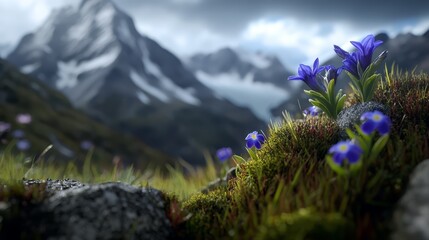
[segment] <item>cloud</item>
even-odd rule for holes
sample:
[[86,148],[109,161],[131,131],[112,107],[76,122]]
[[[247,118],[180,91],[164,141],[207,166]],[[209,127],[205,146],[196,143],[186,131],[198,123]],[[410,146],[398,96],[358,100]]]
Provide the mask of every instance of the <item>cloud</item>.
[[[385,1],[363,0],[346,2],[338,0],[325,1],[315,0],[176,0],[113,0],[119,7],[132,16],[139,31],[143,34],[149,36],[174,53],[182,57],[201,52],[210,52],[226,46],[265,51],[277,54],[288,66],[295,66],[299,63],[309,64],[318,56],[322,60],[331,57],[333,43],[350,49],[349,40],[358,40],[368,34],[386,31],[391,35],[406,31],[412,31],[418,34],[424,33],[429,26],[429,0],[391,0],[388,5]],[[0,44],[15,43],[26,33],[34,31],[41,25],[53,8],[80,1],[72,0],[53,1],[49,0],[15,0],[13,1],[0,1],[0,21],[6,23],[2,30],[2,38]]]
[[67,4],[77,2],[72,0],[52,1],[50,0],[14,0],[12,1],[0,1],[0,20],[3,24],[2,29],[2,38],[0,39],[0,43],[17,43],[24,33],[32,32],[39,26],[40,26],[50,13],[52,9]]
[[198,22],[202,23],[214,31],[226,34],[234,34],[245,28],[249,23],[261,18],[292,18],[297,19],[302,22],[322,22],[330,21],[347,22],[351,25],[364,27],[369,25],[374,26],[386,25],[399,19],[412,18],[418,18],[429,15],[427,9],[429,9],[429,1],[425,0],[410,0],[406,1],[400,0],[381,1],[367,0],[353,1],[333,0],[329,1],[311,0],[290,0],[286,1],[280,0],[233,0],[159,0],[155,1],[149,0],[116,0],[117,4],[125,9],[137,12],[144,11],[150,8],[162,8],[167,10],[166,14],[174,14],[187,21]]
[[[316,24],[308,23],[302,23],[295,19],[285,19],[272,21],[264,19],[251,22],[242,35],[243,41],[249,41],[258,42],[266,48],[290,49],[289,55],[294,52],[298,52],[304,55],[305,61],[304,63],[309,64],[313,62],[315,58],[319,57],[323,61],[332,56],[334,44],[342,46],[351,40],[359,40],[364,33],[352,30],[347,23]],[[289,67],[292,63],[296,63],[296,59],[285,56],[283,59]]]

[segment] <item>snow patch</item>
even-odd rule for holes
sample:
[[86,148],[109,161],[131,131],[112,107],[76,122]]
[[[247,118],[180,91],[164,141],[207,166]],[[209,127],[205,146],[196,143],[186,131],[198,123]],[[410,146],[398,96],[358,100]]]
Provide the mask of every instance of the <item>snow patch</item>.
[[88,17],[84,18],[82,18],[79,24],[76,24],[71,27],[68,31],[68,38],[71,40],[78,41],[82,39],[83,37],[88,35],[90,31],[91,27],[91,21],[87,20]]
[[[228,100],[237,105],[250,108],[256,116],[268,122],[272,116],[270,110],[289,98],[290,94],[286,91],[270,83],[264,83],[246,80],[241,79],[239,74],[235,72],[233,73],[226,73],[215,75],[211,75],[201,71],[197,71],[196,75],[200,82],[214,91],[216,95],[218,95]],[[249,74],[244,77],[248,79],[253,79],[253,74]]]
[[22,67],[20,69],[23,73],[28,74],[33,72],[38,68],[40,67],[40,63],[32,63],[34,64],[29,64]]
[[135,37],[133,36],[129,27],[127,23],[123,18],[119,23],[117,28],[118,34],[119,39],[125,43],[131,48],[134,49],[136,48],[135,41],[134,42]]
[[110,25],[113,20],[114,16],[116,12],[115,8],[110,4],[108,5],[103,7],[97,14],[95,19],[99,27],[103,26]]
[[169,78],[163,74],[159,67],[150,60],[150,56],[148,51],[144,42],[140,42],[143,54],[143,58],[142,59],[143,65],[147,71],[149,73],[156,77],[160,82],[161,86],[180,100],[186,103],[193,105],[199,105],[200,103],[199,99],[193,96],[193,90],[189,88],[190,89],[184,89],[178,86]]
[[237,50],[238,55],[242,61],[250,63],[256,67],[262,69],[269,67],[271,63],[269,59],[261,54],[247,52],[243,50]]
[[150,102],[150,100],[148,96],[141,91],[139,91],[136,93],[138,98],[141,102],[145,104],[149,104]]
[[153,96],[164,102],[168,102],[169,101],[169,97],[163,92],[155,87],[151,86],[145,79],[136,72],[133,70],[131,70],[130,75],[130,77],[132,80],[140,89]]
[[78,82],[78,76],[82,73],[97,69],[104,68],[109,66],[115,61],[118,56],[120,52],[120,48],[114,48],[109,52],[89,60],[79,63],[75,60],[70,61],[66,63],[67,62],[58,62],[58,79],[56,84],[59,89],[63,89],[67,87],[71,88],[75,86]]

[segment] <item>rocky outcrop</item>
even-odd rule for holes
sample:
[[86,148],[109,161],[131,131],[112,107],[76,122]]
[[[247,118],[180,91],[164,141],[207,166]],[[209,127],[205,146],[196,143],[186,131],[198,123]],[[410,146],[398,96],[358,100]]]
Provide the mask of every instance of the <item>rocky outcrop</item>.
[[[140,188],[121,183],[108,183],[85,186],[75,181],[69,180],[65,181],[45,181],[47,191],[57,191],[40,203],[28,208],[20,208],[27,213],[15,215],[15,219],[4,218],[1,227],[0,236],[9,239],[33,239],[37,237],[45,239],[167,239],[172,237],[172,227],[166,214],[163,194],[159,190],[148,188]],[[34,185],[39,183],[32,182],[26,185]],[[12,223],[16,225],[9,229]],[[23,236],[22,230],[27,231]]]
[[394,216],[394,230],[392,238],[394,240],[410,239],[417,240],[424,240],[429,239],[429,164],[429,158],[419,164],[415,169],[411,176],[408,188],[398,204]]
[[350,129],[354,129],[354,125],[360,123],[361,121],[360,119],[362,115],[366,112],[371,112],[377,110],[384,113],[384,114],[388,114],[388,110],[387,107],[379,103],[375,102],[366,102],[362,103],[359,103],[352,106],[341,111],[338,115],[337,119],[337,123],[340,128],[340,138],[343,139],[347,139],[348,137],[346,133],[346,129],[348,128]]

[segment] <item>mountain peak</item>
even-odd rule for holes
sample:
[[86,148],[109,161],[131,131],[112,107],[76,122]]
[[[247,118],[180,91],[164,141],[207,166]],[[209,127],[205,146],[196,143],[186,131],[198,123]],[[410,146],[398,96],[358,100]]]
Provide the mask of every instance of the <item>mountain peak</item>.
[[385,44],[390,39],[387,33],[382,32],[382,33],[377,34],[375,37],[376,40],[380,40],[384,42]]
[[102,8],[108,7],[112,7],[116,8],[116,5],[110,0],[82,0],[79,6],[79,10],[87,10],[94,9],[98,10]]

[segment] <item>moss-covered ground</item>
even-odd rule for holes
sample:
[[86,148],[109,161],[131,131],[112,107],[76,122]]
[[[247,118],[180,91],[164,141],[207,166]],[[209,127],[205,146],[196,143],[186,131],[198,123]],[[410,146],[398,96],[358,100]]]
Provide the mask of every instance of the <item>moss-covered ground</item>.
[[[205,168],[195,169],[184,164],[170,168],[169,174],[159,171],[136,171],[130,168],[124,169],[116,167],[109,171],[101,171],[87,161],[81,170],[72,165],[64,166],[44,165],[42,160],[29,171],[23,156],[12,156],[5,150],[0,158],[0,180],[9,185],[17,186],[23,176],[40,179],[47,178],[57,179],[70,178],[86,182],[120,181],[143,186],[149,185],[164,191],[170,200],[167,212],[179,236],[185,239],[381,239],[387,238],[392,230],[391,226],[392,214],[396,203],[403,194],[413,168],[420,162],[429,157],[429,76],[425,74],[415,74],[401,73],[393,70],[388,73],[376,91],[374,100],[387,106],[393,124],[388,143],[376,160],[370,163],[357,174],[349,177],[337,175],[325,161],[325,156],[329,148],[339,140],[338,135],[339,129],[334,121],[323,116],[300,119],[293,119],[286,114],[282,122],[271,124],[267,133],[267,140],[260,151],[250,151],[249,156],[235,157],[230,165],[237,165],[237,177],[229,181],[227,186],[222,186],[206,194],[199,192],[209,182],[219,176],[219,167],[210,160]],[[0,188],[0,201],[6,200],[12,196],[10,189]],[[348,98],[347,107],[356,103],[356,97],[352,95]],[[18,195],[30,190],[17,191]],[[44,197],[37,195],[35,201]]]

